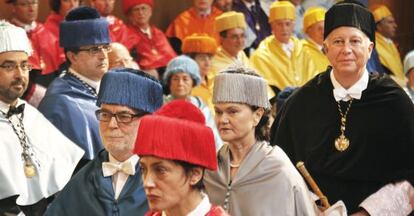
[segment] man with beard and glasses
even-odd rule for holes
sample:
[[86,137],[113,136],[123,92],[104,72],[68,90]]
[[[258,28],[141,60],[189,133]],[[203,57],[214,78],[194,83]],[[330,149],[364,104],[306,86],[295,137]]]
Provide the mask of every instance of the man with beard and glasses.
[[105,150],[99,152],[95,159],[82,168],[71,180],[48,209],[45,216],[60,216],[83,215],[93,216],[112,215],[124,216],[137,215],[144,215],[148,210],[147,200],[142,183],[140,168],[138,164],[139,157],[133,153],[135,142],[138,135],[138,127],[142,117],[157,110],[162,104],[162,86],[157,80],[143,72],[132,69],[122,68],[111,70],[104,75],[96,104],[101,108],[94,113],[99,121],[99,128]]
[[103,147],[99,133],[98,121],[95,117],[94,112],[99,108],[96,106],[97,94],[101,78],[108,69],[108,54],[111,50],[110,45],[111,41],[108,28],[108,23],[105,19],[100,17],[99,13],[95,9],[88,7],[79,7],[69,12],[61,26],[60,31],[60,45],[64,48],[67,61],[69,67],[62,77],[57,78],[52,82],[39,106],[39,110],[59,129],[70,139],[81,147],[86,152],[79,166],[80,167],[87,162],[93,159],[98,152],[103,149]]
[[25,101],[20,99],[28,86],[29,72],[32,67],[29,63],[29,57],[32,52],[30,42],[24,30],[5,21],[0,21],[0,149],[0,157],[2,161],[0,165],[0,215],[18,214],[21,210],[26,216],[38,216],[43,215],[49,201],[53,199],[53,195],[62,189],[69,180],[76,165],[83,155],[83,151],[67,138],[57,129],[36,109]]
[[53,79],[57,77],[59,73],[55,73],[58,69],[60,64],[64,62],[65,58],[63,52],[59,46],[58,39],[48,30],[47,30],[43,24],[37,21],[38,17],[39,4],[38,0],[8,0],[5,2],[9,4],[12,14],[10,21],[13,24],[24,29],[26,32],[32,44],[33,52],[29,58],[29,62],[32,66],[32,69],[30,73],[30,80],[28,89],[23,96],[30,104],[37,106],[44,95],[47,87]]

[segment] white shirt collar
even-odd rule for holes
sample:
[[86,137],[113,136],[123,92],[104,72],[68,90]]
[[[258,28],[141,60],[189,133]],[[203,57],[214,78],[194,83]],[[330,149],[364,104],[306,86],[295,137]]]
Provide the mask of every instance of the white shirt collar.
[[[207,214],[210,210],[212,206],[207,195],[205,193],[201,193],[203,197],[202,201],[201,201],[195,209],[187,214],[187,216],[194,216],[207,215]],[[163,210],[162,215],[163,216],[167,216],[165,212]]]
[[283,50],[289,58],[290,58],[294,49],[294,44],[290,39],[288,43],[282,43],[282,48]]
[[23,23],[16,18],[12,18],[11,22],[16,25],[24,29],[26,33],[28,33],[35,29],[37,26],[37,24],[34,20],[32,23],[28,24]]
[[255,1],[251,2],[248,2],[244,0],[242,0],[242,1],[249,10],[251,9],[251,6],[255,6]]
[[[4,113],[8,113],[8,112],[10,108],[10,104],[4,102],[0,100],[0,111]],[[17,100],[16,107],[19,106],[25,102],[19,98]]]
[[330,74],[330,78],[334,88],[333,91],[334,96],[336,101],[341,101],[339,100],[348,101],[352,98],[356,99],[360,99],[362,95],[362,92],[367,88],[369,79],[369,75],[367,70],[366,68],[360,79],[353,85],[350,88],[346,89],[337,81],[332,70]]
[[107,20],[110,25],[114,24],[116,20],[114,16],[108,15],[110,16],[102,17],[105,18]]
[[149,27],[145,29],[143,28],[139,28],[141,32],[142,32],[148,36],[148,38],[152,39],[150,38],[152,38],[151,29],[150,27]]
[[389,38],[384,36],[385,41],[390,44],[393,44],[393,40]]
[[131,162],[135,167],[136,165],[137,164],[139,160],[139,156],[135,154],[134,154],[129,158],[126,160],[122,162],[117,160],[108,152],[109,158],[109,162],[115,163],[119,164],[127,161],[131,161]]
[[79,78],[83,81],[85,82],[95,89],[97,93],[99,91],[100,81],[95,81],[88,78],[75,71],[73,68],[69,68],[68,70]]
[[198,15],[202,18],[207,18],[211,13],[212,12],[212,8],[209,8],[208,10],[200,12],[198,12]]

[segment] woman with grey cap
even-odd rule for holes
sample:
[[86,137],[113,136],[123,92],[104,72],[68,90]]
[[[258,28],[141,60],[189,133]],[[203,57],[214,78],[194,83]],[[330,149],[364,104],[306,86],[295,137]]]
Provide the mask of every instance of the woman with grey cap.
[[316,211],[305,183],[284,152],[278,147],[270,147],[268,140],[268,114],[270,107],[267,95],[267,82],[251,69],[238,66],[234,66],[216,75],[213,96],[213,101],[216,113],[215,118],[221,138],[225,143],[218,153],[218,171],[206,171],[204,181],[208,195],[214,204],[223,206],[232,216],[245,215],[315,215]]
[[214,122],[213,116],[208,106],[204,103],[200,97],[191,96],[192,89],[197,86],[201,83],[200,69],[196,61],[185,55],[181,55],[172,59],[168,64],[165,72],[163,76],[163,81],[165,86],[169,90],[170,94],[164,98],[164,103],[167,103],[177,99],[182,99],[186,100],[190,102],[200,109],[204,115],[206,119],[206,123],[213,131],[215,139],[215,143],[217,151],[222,145],[222,140],[221,140]]

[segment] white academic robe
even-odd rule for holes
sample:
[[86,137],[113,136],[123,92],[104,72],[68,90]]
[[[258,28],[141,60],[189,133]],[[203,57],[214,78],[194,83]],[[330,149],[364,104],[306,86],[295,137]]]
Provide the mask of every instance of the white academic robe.
[[[34,154],[34,164],[36,168],[36,175],[30,179],[26,177],[24,171],[24,163],[21,156],[22,152],[22,148],[18,137],[13,130],[12,126],[3,114],[0,114],[0,156],[1,160],[0,167],[0,199],[18,195],[16,202],[19,205],[30,205],[35,203],[54,194],[62,189],[70,179],[77,164],[85,152],[68,139],[57,129],[34,107],[22,100],[18,100],[18,105],[25,103],[23,119],[23,123],[29,144]],[[2,109],[7,105],[1,102]]]

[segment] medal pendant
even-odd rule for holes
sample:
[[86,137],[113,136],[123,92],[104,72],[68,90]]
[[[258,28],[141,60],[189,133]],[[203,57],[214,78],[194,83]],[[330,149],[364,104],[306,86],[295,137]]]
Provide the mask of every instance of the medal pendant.
[[335,141],[335,146],[338,151],[342,152],[346,150],[349,146],[349,141],[342,133]]
[[35,165],[29,164],[25,164],[24,168],[24,172],[27,178],[30,178],[36,175],[36,170],[34,166]]

